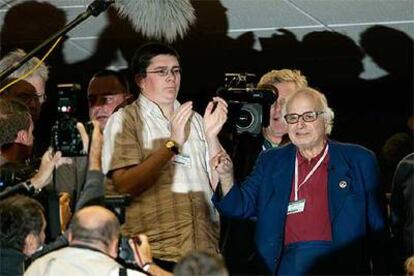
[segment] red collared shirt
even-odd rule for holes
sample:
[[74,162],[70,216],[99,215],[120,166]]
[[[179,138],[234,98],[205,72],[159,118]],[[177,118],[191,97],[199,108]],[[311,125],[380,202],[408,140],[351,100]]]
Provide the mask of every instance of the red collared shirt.
[[[328,241],[332,240],[331,226],[328,205],[328,172],[329,152],[319,167],[306,183],[301,186],[298,191],[298,200],[306,199],[305,207],[303,212],[287,215],[285,227],[285,245],[296,242],[311,241]],[[305,158],[297,150],[298,166],[298,183],[302,183],[306,176],[312,169],[323,155],[325,148],[319,155],[313,158],[309,161]],[[295,200],[294,195],[295,186],[293,179],[290,198],[290,202]]]

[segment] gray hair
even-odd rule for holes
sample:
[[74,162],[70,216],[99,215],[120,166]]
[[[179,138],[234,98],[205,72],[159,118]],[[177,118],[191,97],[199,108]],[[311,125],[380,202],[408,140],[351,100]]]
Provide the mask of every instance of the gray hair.
[[291,104],[293,100],[294,99],[302,94],[306,95],[312,98],[320,109],[320,111],[324,112],[322,116],[323,116],[325,123],[325,132],[327,135],[331,134],[334,122],[334,113],[332,109],[328,106],[328,103],[326,98],[325,95],[315,89],[309,87],[306,87],[299,89],[296,93],[290,96],[287,100],[286,104],[283,106],[282,111],[282,116],[284,117],[287,113],[288,108]]
[[[6,55],[0,60],[0,72],[2,72],[17,62],[19,62],[26,56],[26,52],[20,49],[15,50],[10,52]],[[35,67],[40,61],[37,57],[33,57],[10,75],[9,78],[18,78],[27,73]],[[37,76],[46,82],[48,79],[49,72],[48,68],[45,64],[41,64],[38,68],[32,75],[28,76],[28,78]]]

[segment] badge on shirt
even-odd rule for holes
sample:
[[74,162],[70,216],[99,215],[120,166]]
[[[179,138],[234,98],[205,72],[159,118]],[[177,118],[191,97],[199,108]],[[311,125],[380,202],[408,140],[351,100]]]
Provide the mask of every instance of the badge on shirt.
[[174,165],[180,165],[189,168],[191,167],[191,163],[190,156],[182,154],[177,154],[172,161]]
[[302,200],[293,201],[289,202],[287,214],[288,215],[303,212],[305,207],[305,202],[307,201],[304,199],[300,199]]

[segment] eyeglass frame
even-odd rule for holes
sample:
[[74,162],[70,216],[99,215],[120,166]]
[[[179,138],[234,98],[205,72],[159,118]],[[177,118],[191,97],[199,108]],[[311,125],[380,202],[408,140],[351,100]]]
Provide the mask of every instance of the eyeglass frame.
[[[317,120],[321,114],[327,113],[324,111],[308,111],[301,114],[294,113],[286,114],[284,117],[285,120],[287,124],[295,124],[299,122],[300,118],[302,118],[304,122],[313,122]],[[298,119],[293,122],[289,122],[287,118],[287,117],[291,115],[295,115],[299,117],[296,118]],[[314,114],[315,116],[315,118],[311,120],[306,120],[304,116],[308,114]]]
[[[157,76],[163,77],[167,77],[169,74],[170,73],[174,76],[181,75],[182,71],[183,70],[179,67],[173,67],[170,69],[166,68],[162,68],[156,69],[150,71],[146,71],[146,73],[155,73],[159,75]],[[175,69],[175,73],[174,71]]]

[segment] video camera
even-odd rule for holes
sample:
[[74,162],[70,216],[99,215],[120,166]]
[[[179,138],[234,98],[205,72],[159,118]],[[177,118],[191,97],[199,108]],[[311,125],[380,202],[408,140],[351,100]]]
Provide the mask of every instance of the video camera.
[[[55,151],[61,151],[63,156],[71,157],[74,156],[82,156],[87,154],[83,147],[81,136],[76,126],[78,121],[75,116],[77,95],[80,91],[80,85],[71,83],[69,84],[59,84],[57,87],[57,119],[52,128],[52,145]],[[92,126],[84,126],[88,129]],[[89,129],[88,133],[90,133]]]
[[256,135],[260,133],[262,128],[269,126],[270,106],[276,101],[278,96],[278,92],[276,88],[272,86],[260,87],[254,87],[252,78],[256,78],[254,74],[246,73],[225,73],[225,87],[217,90],[217,95],[223,98],[229,105],[229,121],[235,129],[237,134],[240,134],[246,132]]

